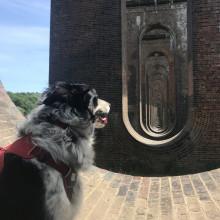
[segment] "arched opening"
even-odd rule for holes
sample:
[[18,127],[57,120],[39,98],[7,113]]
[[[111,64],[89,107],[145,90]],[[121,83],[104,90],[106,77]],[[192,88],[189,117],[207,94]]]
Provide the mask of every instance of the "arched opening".
[[126,18],[123,22],[124,27],[123,36],[123,72],[122,76],[123,80],[122,100],[123,106],[123,121],[129,133],[138,141],[144,144],[156,146],[164,144],[170,143],[182,133],[188,119],[188,99],[192,83],[189,84],[190,74],[188,70],[187,25],[187,1],[173,1],[171,4],[170,1],[158,2],[153,5],[146,1],[143,5],[139,1],[134,0],[127,1]]
[[145,133],[152,137],[162,137],[170,133],[175,126],[176,110],[176,106],[175,98],[176,98],[174,66],[175,54],[175,35],[171,29],[161,24],[153,24],[148,27],[140,34],[139,47],[140,87],[140,124]]

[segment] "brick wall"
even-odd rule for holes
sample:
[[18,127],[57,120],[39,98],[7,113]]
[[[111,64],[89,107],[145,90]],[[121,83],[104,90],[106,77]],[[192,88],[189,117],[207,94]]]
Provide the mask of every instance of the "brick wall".
[[122,45],[121,34],[122,30],[121,15],[125,15],[125,6],[121,7],[121,0],[109,0],[89,2],[84,0],[78,1],[52,0],[50,59],[50,83],[60,80],[65,80],[89,84],[95,88],[102,98],[110,102],[112,107],[108,125],[105,129],[97,130],[96,151],[96,165],[102,167],[121,171],[155,175],[160,174],[176,174],[194,172],[220,167],[220,111],[219,107],[220,101],[220,79],[218,70],[219,66],[219,33],[218,29],[220,0],[193,0],[188,3],[188,46],[189,50],[188,61],[192,75],[189,81],[191,88],[189,96],[189,108],[188,119],[185,125],[183,133],[176,139],[166,144],[155,146],[140,143],[133,138],[126,129],[122,119]]

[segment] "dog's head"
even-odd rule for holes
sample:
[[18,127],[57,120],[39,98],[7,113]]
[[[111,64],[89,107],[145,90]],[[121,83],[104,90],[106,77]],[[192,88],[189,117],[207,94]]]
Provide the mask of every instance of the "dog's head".
[[90,120],[93,120],[95,128],[101,128],[105,126],[107,122],[107,116],[110,110],[110,104],[107,102],[98,98],[98,96],[95,90],[90,88],[88,85],[82,84],[76,84],[64,82],[57,82],[56,84],[49,87],[40,97],[38,101],[39,105],[43,104],[49,106],[51,106],[58,109],[62,106],[69,106],[76,114],[80,116],[84,115],[88,115]]

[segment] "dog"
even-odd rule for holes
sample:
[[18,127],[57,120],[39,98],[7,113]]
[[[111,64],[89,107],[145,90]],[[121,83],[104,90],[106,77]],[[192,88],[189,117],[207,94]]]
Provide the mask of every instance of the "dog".
[[[82,184],[80,180],[79,171],[84,171],[90,168],[93,163],[95,154],[93,149],[94,139],[94,129],[106,127],[107,119],[107,115],[110,110],[110,104],[103,100],[99,99],[95,90],[84,84],[76,84],[64,82],[57,82],[42,93],[38,101],[38,107],[30,113],[26,120],[18,127],[18,135],[19,139],[7,149],[0,149],[5,151],[4,158],[4,167],[0,175],[0,219],[5,220],[73,220],[79,211],[82,200]],[[15,154],[12,150],[20,148],[22,152]],[[25,154],[26,158],[19,156]]]

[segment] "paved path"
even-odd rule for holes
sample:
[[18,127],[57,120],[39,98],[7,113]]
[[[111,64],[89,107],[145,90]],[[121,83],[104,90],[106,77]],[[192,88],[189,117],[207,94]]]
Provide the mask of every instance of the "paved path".
[[220,220],[220,169],[202,173],[190,175],[167,177],[144,177],[125,175],[119,173],[115,173],[94,167],[92,167],[89,171],[81,174],[84,185],[84,200],[82,208],[77,220],[142,220],[153,219],[176,220],[188,220],[190,219],[201,220],[205,219]]

